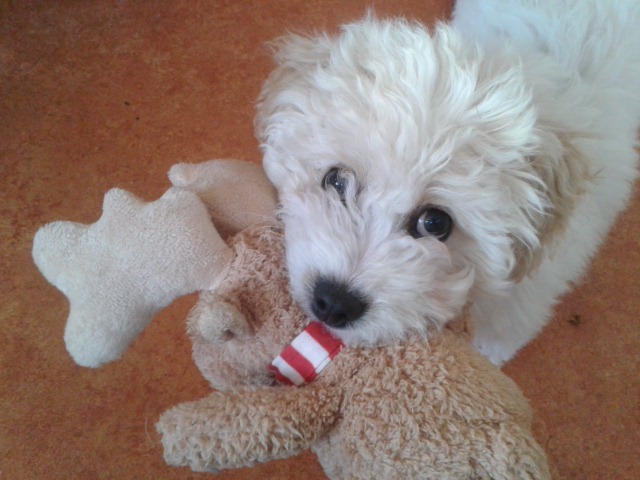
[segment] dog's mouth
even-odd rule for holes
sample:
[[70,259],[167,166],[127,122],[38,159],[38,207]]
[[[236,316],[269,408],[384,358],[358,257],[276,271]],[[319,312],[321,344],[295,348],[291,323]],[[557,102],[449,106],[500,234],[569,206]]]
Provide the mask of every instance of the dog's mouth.
[[370,303],[365,295],[345,283],[330,279],[324,278],[318,278],[313,285],[312,297],[310,306],[310,310],[317,319],[332,328],[343,329],[352,325],[363,317],[369,308]]

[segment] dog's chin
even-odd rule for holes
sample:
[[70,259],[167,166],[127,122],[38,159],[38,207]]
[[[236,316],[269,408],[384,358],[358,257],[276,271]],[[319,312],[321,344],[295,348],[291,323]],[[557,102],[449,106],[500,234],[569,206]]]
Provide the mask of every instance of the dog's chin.
[[[473,276],[469,271],[461,275],[458,282],[445,293],[428,298],[416,291],[414,303],[405,301],[394,303],[384,296],[381,292],[377,292],[379,299],[370,303],[364,313],[357,318],[341,321],[319,317],[317,310],[313,308],[313,295],[309,293],[309,289],[302,287],[297,292],[294,285],[294,299],[310,318],[321,323],[347,346],[354,347],[373,347],[404,339],[411,335],[419,335],[425,338],[438,331],[445,325],[459,316],[467,304],[473,282]],[[304,285],[304,281],[298,285]]]
[[[356,347],[363,346],[368,347],[387,344],[393,339],[385,332],[376,332],[368,323],[366,318],[362,318],[355,322],[341,327],[334,327],[323,323],[332,334],[343,342],[347,347]],[[393,337],[394,341],[403,337]]]
[[407,336],[415,334],[428,338],[431,333],[436,332],[447,323],[447,319],[434,319],[426,317],[416,317],[412,322],[405,318],[405,322],[392,321],[394,319],[384,322],[374,313],[362,317],[356,320],[340,326],[326,323],[314,316],[310,317],[320,322],[336,337],[341,339],[344,344],[349,347],[374,347],[405,339]]

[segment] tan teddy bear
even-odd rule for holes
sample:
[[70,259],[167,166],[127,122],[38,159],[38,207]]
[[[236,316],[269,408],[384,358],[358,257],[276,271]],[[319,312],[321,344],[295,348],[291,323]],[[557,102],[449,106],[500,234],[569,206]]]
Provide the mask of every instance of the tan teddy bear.
[[[158,424],[168,463],[205,471],[242,467],[297,454],[312,447],[330,479],[549,479],[545,455],[531,434],[531,412],[527,402],[513,381],[474,350],[463,335],[447,329],[432,333],[428,341],[418,336],[377,348],[343,348],[314,381],[299,387],[273,385],[273,377],[268,374],[270,364],[309,322],[300,309],[291,301],[284,261],[283,240],[278,226],[249,227],[230,242],[236,257],[213,292],[203,293],[188,322],[197,365],[214,387],[225,390],[198,401],[182,404],[163,414]],[[226,319],[227,331],[219,329],[220,317]]]
[[[158,424],[168,463],[207,471],[239,467],[293,455],[312,447],[329,477],[333,479],[456,479],[549,479],[545,455],[531,434],[531,408],[515,384],[469,346],[465,333],[431,332],[428,340],[417,336],[375,348],[345,348],[316,322],[311,324],[289,295],[281,228],[271,214],[276,206],[272,189],[256,169],[238,162],[208,162],[200,166],[180,165],[171,170],[172,188],[161,199],[146,203],[119,189],[106,196],[103,217],[92,226],[60,221],[42,228],[34,243],[34,259],[49,281],[60,288],[72,303],[65,338],[69,350],[79,364],[97,366],[120,357],[156,311],[178,296],[196,290],[205,290],[188,321],[195,363],[218,392],[198,401],[182,404],[163,414]],[[311,329],[322,331],[322,348],[313,347],[311,354],[321,360],[309,370],[286,370],[286,353],[299,348],[301,339],[310,335]],[[217,218],[224,219],[228,233],[252,225],[224,243],[217,232]],[[274,382],[277,375],[302,386],[283,386]],[[236,202],[225,204],[225,189],[236,194]]]

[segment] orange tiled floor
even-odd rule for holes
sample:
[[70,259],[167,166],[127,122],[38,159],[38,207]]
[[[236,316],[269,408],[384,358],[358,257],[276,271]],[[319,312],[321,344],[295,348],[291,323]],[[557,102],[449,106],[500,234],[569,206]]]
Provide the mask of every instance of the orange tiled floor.
[[[40,276],[30,258],[31,238],[38,225],[60,218],[90,223],[98,218],[104,191],[118,185],[146,198],[158,197],[167,187],[166,172],[172,163],[228,156],[260,162],[252,130],[253,102],[271,65],[264,42],[292,29],[307,30],[329,28],[362,15],[370,3],[382,14],[400,14],[430,23],[449,14],[449,0],[326,1],[247,1],[79,2],[71,0],[54,2],[0,2],[0,212],[0,479],[87,478],[185,479],[205,476],[165,466],[153,425],[159,414],[171,405],[204,395],[208,390],[191,361],[183,321],[194,298],[182,299],[163,312],[121,361],[97,371],[80,369],[67,356],[62,339],[67,307],[65,299]],[[532,400],[536,412],[538,436],[563,479],[640,479],[640,245],[640,196],[633,204],[620,220],[583,283],[559,305],[554,322],[505,369]],[[322,479],[323,475],[312,454],[219,476],[223,479]],[[578,326],[568,321],[578,313],[582,321]]]

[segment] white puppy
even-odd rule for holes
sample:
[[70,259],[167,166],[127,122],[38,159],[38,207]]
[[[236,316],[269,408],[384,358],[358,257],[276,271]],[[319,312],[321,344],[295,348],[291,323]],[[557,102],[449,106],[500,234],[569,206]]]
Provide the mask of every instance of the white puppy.
[[277,68],[265,83],[257,109],[257,133],[263,145],[265,170],[279,191],[285,225],[287,254],[293,294],[302,307],[325,323],[348,344],[373,344],[446,323],[470,303],[478,323],[475,346],[498,365],[508,360],[544,326],[557,299],[577,279],[630,196],[636,173],[636,134],[640,119],[640,3],[636,0],[458,0],[451,25],[439,25],[431,34],[425,27],[400,20],[382,21],[371,16],[343,28],[339,36],[287,36],[276,43]]

